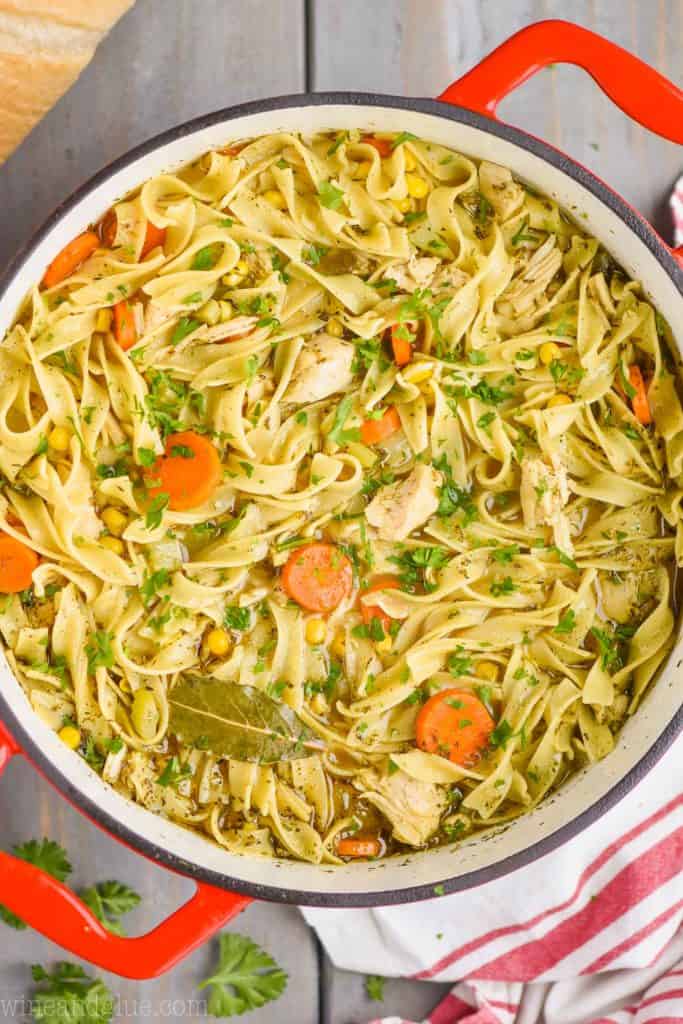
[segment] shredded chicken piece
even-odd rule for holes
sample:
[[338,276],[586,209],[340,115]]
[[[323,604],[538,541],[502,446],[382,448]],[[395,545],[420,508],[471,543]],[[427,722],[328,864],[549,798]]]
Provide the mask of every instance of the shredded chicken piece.
[[430,257],[417,257],[413,255],[407,262],[394,265],[387,271],[386,276],[391,279],[395,280],[397,286],[400,290],[412,293],[418,288],[425,288],[430,285],[440,262],[438,259]]
[[441,817],[447,808],[448,801],[443,788],[433,783],[416,780],[403,771],[382,777],[370,769],[359,774],[358,785],[364,787],[363,798],[377,807],[391,823],[394,837],[399,841],[415,847],[423,846],[439,827]]
[[414,468],[408,477],[396,483],[381,487],[366,509],[366,521],[378,530],[379,538],[385,540],[404,540],[434,514],[439,504],[439,489],[442,483],[442,475],[431,467],[421,464]]
[[143,330],[144,334],[148,334],[162,326],[168,321],[174,318],[176,314],[173,310],[168,310],[158,305],[153,300],[149,300],[144,308],[144,313]]
[[556,246],[556,235],[550,235],[542,245],[536,250],[526,266],[512,281],[501,297],[504,303],[508,303],[516,313],[520,314],[530,309],[538,298],[542,296],[550,282],[562,265],[562,254]]
[[469,279],[469,275],[463,271],[453,263],[447,263],[441,265],[434,276],[430,287],[435,291],[454,291],[460,289]]
[[557,455],[552,453],[549,462],[540,457],[526,458],[522,461],[521,472],[520,499],[526,528],[534,530],[537,526],[546,525],[553,527],[554,542],[564,553],[571,554],[573,550],[569,522],[563,510],[569,499],[570,493],[566,469]]
[[353,380],[352,365],[356,348],[351,344],[337,339],[325,333],[319,333],[301,351],[295,363],[290,384],[286,394],[286,401],[297,403],[307,403],[319,401],[337,392],[347,390],[351,385]]
[[479,168],[479,182],[481,192],[490,203],[501,220],[505,221],[520,209],[524,200],[524,189],[519,183],[514,181],[511,171],[505,167],[483,160]]

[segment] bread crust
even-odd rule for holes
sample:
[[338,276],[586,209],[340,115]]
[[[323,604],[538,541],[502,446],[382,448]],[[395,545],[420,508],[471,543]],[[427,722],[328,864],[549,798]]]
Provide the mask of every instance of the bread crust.
[[10,13],[35,17],[64,24],[98,31],[104,34],[132,5],[135,0],[0,0],[0,12]]
[[100,40],[122,14],[132,6],[135,0],[0,0],[0,165],[73,83],[92,57]]

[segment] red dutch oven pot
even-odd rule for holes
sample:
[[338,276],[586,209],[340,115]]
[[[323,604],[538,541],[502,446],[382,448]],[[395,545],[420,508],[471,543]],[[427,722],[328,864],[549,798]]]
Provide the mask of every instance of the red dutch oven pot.
[[[151,932],[139,938],[122,938],[107,932],[71,890],[33,866],[6,853],[0,853],[0,902],[62,947],[102,968],[132,978],[149,978],[162,974],[200,945],[255,898],[331,907],[383,905],[430,898],[437,883],[446,893],[465,889],[512,871],[568,841],[632,789],[683,729],[683,711],[675,694],[675,649],[653,692],[625,729],[616,751],[500,834],[461,843],[455,856],[450,849],[421,852],[389,862],[335,868],[239,858],[173,824],[151,815],[108,788],[37,719],[5,663],[0,670],[0,774],[12,757],[24,753],[67,798],[116,838],[169,868],[199,881],[193,898]],[[516,34],[433,101],[360,94],[313,94],[253,103],[198,119],[152,140],[101,172],[61,206],[9,268],[0,285],[0,336],[10,323],[23,296],[63,244],[102,214],[114,199],[150,176],[236,138],[282,129],[310,131],[354,126],[387,131],[406,129],[468,153],[504,164],[564,205],[586,210],[587,225],[642,283],[674,328],[682,322],[683,250],[670,250],[640,215],[588,171],[548,145],[495,119],[497,105],[509,92],[547,64],[565,62],[583,67],[624,112],[664,138],[683,144],[683,93],[650,67],[612,43],[578,26],[559,21],[536,23]]]

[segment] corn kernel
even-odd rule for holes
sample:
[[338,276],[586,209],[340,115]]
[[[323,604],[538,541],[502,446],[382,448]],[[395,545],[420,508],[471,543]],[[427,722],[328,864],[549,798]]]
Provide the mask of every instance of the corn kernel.
[[376,651],[381,654],[385,654],[391,651],[393,644],[393,639],[389,636],[385,636],[381,641],[377,641],[375,645]]
[[110,330],[113,317],[111,309],[100,309],[96,315],[95,330],[98,332],[106,333]]
[[405,176],[406,184],[409,196],[417,199],[424,198],[428,193],[430,189],[429,183],[421,177],[415,174],[407,173]]
[[325,715],[329,710],[329,704],[323,693],[315,693],[311,700],[311,708],[316,715]]
[[330,319],[327,324],[327,333],[335,337],[339,338],[343,337],[344,329],[342,323],[336,319]]
[[433,374],[433,367],[430,363],[424,362],[419,362],[411,365],[403,371],[403,376],[406,381],[412,384],[419,384],[431,378]]
[[219,304],[215,299],[210,299],[202,306],[199,309],[196,313],[197,318],[210,326],[217,324],[221,318],[221,313]]
[[128,519],[118,508],[108,507],[102,511],[101,517],[109,533],[116,537],[120,537],[128,523]]
[[496,663],[484,660],[478,662],[475,668],[475,675],[479,678],[486,679],[487,681],[494,682],[498,679],[498,667]]
[[560,347],[555,342],[546,342],[539,347],[539,358],[541,363],[546,366],[550,365],[551,362],[559,357],[561,353]]
[[404,198],[393,200],[394,207],[402,214],[413,211],[415,205],[413,199],[409,196],[404,197]]
[[346,637],[344,631],[340,630],[335,636],[331,646],[331,651],[336,657],[341,659],[345,656],[346,644]]
[[106,548],[106,550],[111,551],[116,555],[122,556],[126,549],[126,545],[116,537],[100,537],[99,542],[103,548]]
[[79,729],[75,726],[71,725],[66,725],[58,733],[59,738],[70,750],[75,750],[79,747],[81,740],[81,734]]
[[305,632],[307,643],[311,645],[318,645],[323,643],[325,639],[327,630],[326,624],[324,620],[320,618],[312,618],[307,621]]
[[125,551],[125,546],[122,540],[117,537],[107,535],[99,538],[100,545],[106,549],[119,556],[123,555]]
[[564,405],[572,404],[573,400],[570,396],[564,393],[557,393],[550,398],[546,404],[546,408],[553,408]]
[[207,647],[210,653],[218,657],[224,657],[230,650],[232,642],[230,636],[227,631],[221,628],[217,628],[210,631],[207,636],[206,641]]
[[355,172],[354,177],[361,178],[366,178],[371,170],[372,165],[371,161],[367,160],[359,163],[357,167]]
[[264,192],[262,198],[274,208],[280,210],[286,209],[287,205],[286,201],[281,192],[275,189],[271,189]]
[[68,429],[62,426],[57,426],[52,430],[48,436],[48,441],[49,445],[54,451],[63,452],[67,452],[70,447],[71,434]]
[[131,710],[131,720],[136,731],[142,739],[148,741],[152,740],[158,731],[159,719],[159,710],[153,692],[145,688],[136,690]]
[[223,322],[230,320],[234,313],[234,308],[231,302],[227,300],[220,300],[219,304],[220,310],[220,321]]
[[415,170],[417,166],[417,162],[416,159],[410,150],[404,148],[404,155],[405,169],[407,172],[411,172]]
[[249,265],[245,259],[239,259],[233,268],[232,271],[222,277],[222,283],[228,287],[235,287],[240,284],[242,280],[249,272]]

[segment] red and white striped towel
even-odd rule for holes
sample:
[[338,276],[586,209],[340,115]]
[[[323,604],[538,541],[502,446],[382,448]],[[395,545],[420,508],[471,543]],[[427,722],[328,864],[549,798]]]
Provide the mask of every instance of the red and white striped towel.
[[363,910],[302,910],[337,966],[363,973],[460,982],[429,1019],[430,1024],[643,1024],[683,1022],[683,797],[681,790],[682,738],[629,795],[576,838],[531,865],[472,890],[419,904]]
[[674,247],[683,246],[683,175],[677,182],[670,201],[674,226]]

